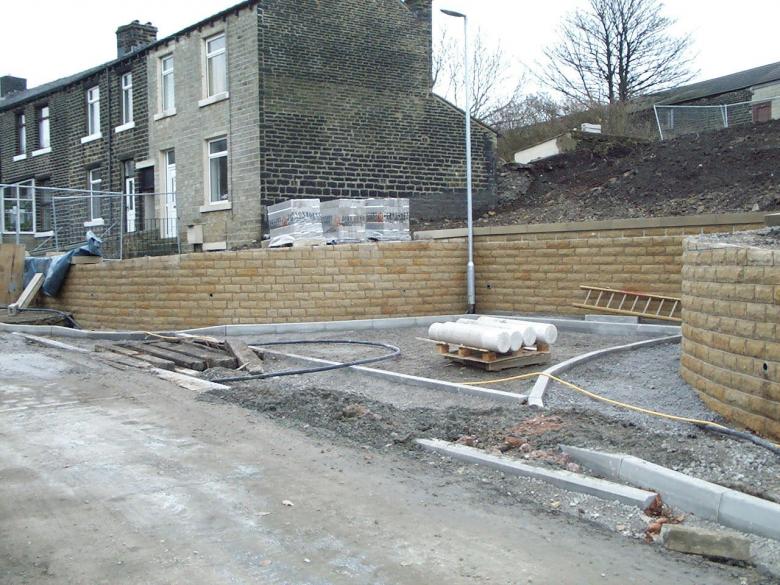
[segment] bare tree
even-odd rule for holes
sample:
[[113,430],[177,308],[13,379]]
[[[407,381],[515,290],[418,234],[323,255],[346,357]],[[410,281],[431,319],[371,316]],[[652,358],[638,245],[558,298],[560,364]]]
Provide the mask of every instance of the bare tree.
[[[511,64],[500,45],[489,45],[479,31],[470,41],[470,65],[472,78],[471,91],[471,106],[474,117],[491,122],[494,115],[518,96],[523,76],[517,74],[518,80],[514,84],[510,81],[515,74]],[[464,95],[463,48],[462,41],[454,39],[444,30],[434,43],[433,66],[432,74],[434,91],[460,107],[464,107]]]
[[658,0],[588,0],[588,6],[567,16],[562,24],[560,41],[545,50],[545,61],[540,78],[547,86],[565,96],[582,104],[617,103],[625,102],[633,97],[658,91],[689,81],[693,76],[689,54],[691,40],[690,36],[674,37],[669,30],[675,21],[662,14],[663,4]]

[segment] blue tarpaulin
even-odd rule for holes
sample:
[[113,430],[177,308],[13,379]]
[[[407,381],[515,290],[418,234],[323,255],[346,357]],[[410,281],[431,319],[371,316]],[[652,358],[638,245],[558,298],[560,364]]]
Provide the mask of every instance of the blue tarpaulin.
[[43,273],[45,277],[41,291],[48,296],[56,296],[63,284],[70,268],[72,256],[102,256],[101,247],[102,241],[90,231],[87,235],[87,242],[82,246],[59,256],[39,257],[29,257],[25,259],[24,274],[24,286],[26,287],[36,273]]

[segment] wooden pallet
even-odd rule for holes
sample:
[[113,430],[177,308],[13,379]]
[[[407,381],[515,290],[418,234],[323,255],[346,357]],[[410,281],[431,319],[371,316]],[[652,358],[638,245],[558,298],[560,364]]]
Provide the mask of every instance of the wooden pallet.
[[437,353],[452,361],[492,372],[513,368],[550,363],[551,355],[549,346],[545,344],[537,344],[537,350],[522,349],[504,354],[489,350],[459,345],[455,346],[455,350],[451,350],[451,344],[437,341]]

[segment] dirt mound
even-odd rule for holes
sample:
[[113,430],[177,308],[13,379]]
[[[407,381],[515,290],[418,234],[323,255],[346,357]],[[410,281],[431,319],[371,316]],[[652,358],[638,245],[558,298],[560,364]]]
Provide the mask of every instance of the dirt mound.
[[[511,202],[488,212],[477,220],[477,225],[501,225],[641,217],[775,210],[780,209],[780,119],[771,122],[683,136],[673,140],[643,144],[619,141],[610,146],[602,141],[581,143],[575,151],[527,165],[507,164],[501,172],[499,183],[500,200]],[[416,229],[431,229],[435,227],[458,227],[464,223],[451,221],[415,225]],[[524,175],[530,180],[517,180]]]

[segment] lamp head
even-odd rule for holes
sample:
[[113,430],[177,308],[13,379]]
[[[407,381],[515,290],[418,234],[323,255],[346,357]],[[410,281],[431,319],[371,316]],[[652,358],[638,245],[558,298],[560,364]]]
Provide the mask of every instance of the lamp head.
[[462,18],[466,18],[465,14],[450,10],[446,9],[441,9],[441,12],[445,14],[453,17]]

